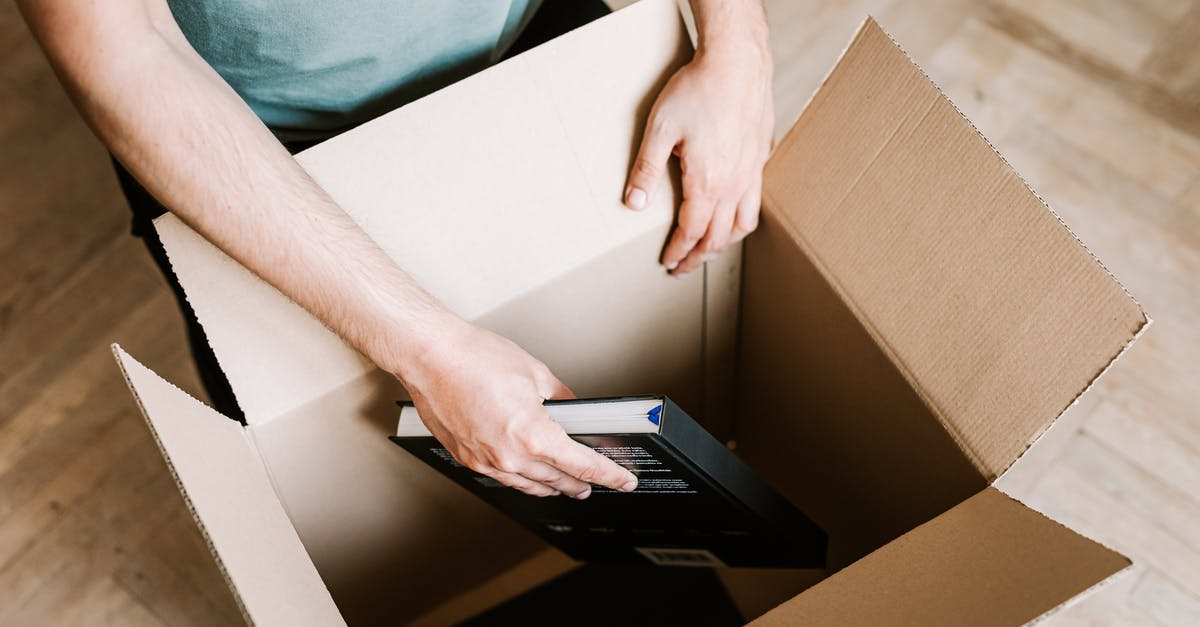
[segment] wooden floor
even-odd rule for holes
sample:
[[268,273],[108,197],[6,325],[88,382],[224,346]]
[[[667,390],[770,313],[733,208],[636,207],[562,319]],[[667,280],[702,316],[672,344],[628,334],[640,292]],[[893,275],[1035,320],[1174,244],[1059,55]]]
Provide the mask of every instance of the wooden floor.
[[[1156,322],[1142,340],[1001,484],[1029,504],[1133,557],[1133,570],[1052,619],[1053,624],[1200,624],[1200,11],[1200,0],[1003,0],[855,1],[769,0],[776,58],[780,130],[788,126],[865,14],[873,13],[1144,305]],[[200,394],[171,297],[137,241],[127,235],[127,214],[103,150],[73,112],[10,2],[0,10],[0,624],[206,625],[235,623],[240,618],[118,374],[107,348],[115,340],[192,393]]]

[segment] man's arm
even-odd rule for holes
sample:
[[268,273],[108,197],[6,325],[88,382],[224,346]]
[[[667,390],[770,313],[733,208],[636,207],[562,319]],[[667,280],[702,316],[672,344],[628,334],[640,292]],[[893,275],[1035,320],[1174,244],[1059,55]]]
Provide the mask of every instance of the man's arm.
[[768,45],[768,32],[761,0],[690,0],[698,31],[698,44],[694,58],[668,81],[651,111],[642,142],[625,190],[625,203],[635,211],[644,208],[663,180],[671,154],[679,156],[682,173],[683,200],[675,229],[660,260],[674,275],[690,272],[756,228],[761,201],[762,171],[773,141],[772,63]]
[[17,0],[21,10],[76,105],[93,130],[146,189],[195,230],[305,308],[406,386],[434,435],[465,465],[530,494],[588,496],[588,482],[632,490],[634,476],[607,458],[571,440],[548,416],[541,401],[571,394],[544,365],[507,340],[473,326],[449,312],[402,271],[305,173],[248,107],[187,43],[164,0]]

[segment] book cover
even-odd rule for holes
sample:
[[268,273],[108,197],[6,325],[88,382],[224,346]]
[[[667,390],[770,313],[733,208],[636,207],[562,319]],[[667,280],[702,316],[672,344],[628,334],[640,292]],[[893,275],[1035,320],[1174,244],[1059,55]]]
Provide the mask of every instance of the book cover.
[[667,397],[627,397],[546,402],[551,417],[564,426],[570,436],[632,471],[638,478],[638,488],[629,494],[594,485],[591,497],[581,501],[565,496],[537,497],[524,494],[459,464],[425,428],[411,404],[404,404],[397,433],[392,441],[577,560],[606,563],[651,563],[663,566],[813,568],[825,566],[826,534]]

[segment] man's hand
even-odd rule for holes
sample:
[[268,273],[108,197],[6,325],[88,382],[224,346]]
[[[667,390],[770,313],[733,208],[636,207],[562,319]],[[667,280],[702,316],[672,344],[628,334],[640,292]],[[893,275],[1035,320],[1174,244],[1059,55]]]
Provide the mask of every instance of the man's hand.
[[754,230],[757,226],[761,196],[762,170],[771,148],[774,120],[771,84],[772,68],[765,21],[759,0],[693,0],[692,5],[698,27],[699,43],[694,58],[668,81],[651,110],[642,143],[625,190],[625,203],[634,211],[645,208],[665,177],[671,154],[679,156],[682,173],[683,199],[674,231],[660,260],[673,275],[690,272]]
[[153,195],[199,233],[309,311],[381,367],[401,377],[434,434],[464,464],[532,494],[562,493],[581,498],[590,494],[589,482],[630,491],[637,483],[631,472],[567,437],[541,406],[543,399],[571,394],[544,366],[510,342],[459,320],[415,282],[313,181],[223,79],[195,52],[179,29],[165,0],[105,3],[64,0],[19,0],[18,5],[82,114],[105,144]]
[[563,494],[582,499],[591,494],[590,482],[623,491],[633,491],[637,482],[633,474],[606,457],[569,438],[561,427],[551,420],[541,401],[552,398],[573,398],[573,394],[541,363],[509,340],[459,320],[432,349],[401,375],[423,420],[435,437],[465,466],[536,497]]

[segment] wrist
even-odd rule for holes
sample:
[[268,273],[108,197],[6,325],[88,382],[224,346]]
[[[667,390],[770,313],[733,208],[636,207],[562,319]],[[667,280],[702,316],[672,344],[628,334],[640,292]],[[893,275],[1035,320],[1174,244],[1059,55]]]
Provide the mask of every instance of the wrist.
[[408,332],[391,345],[382,361],[377,363],[401,382],[410,393],[423,391],[445,372],[453,367],[454,360],[461,354],[460,346],[472,327],[469,323],[447,311],[436,311],[415,324],[410,320],[406,326]]
[[718,3],[692,2],[697,25],[697,40],[696,57],[733,58],[770,63],[768,27],[760,0],[747,0],[729,1],[723,0]]

